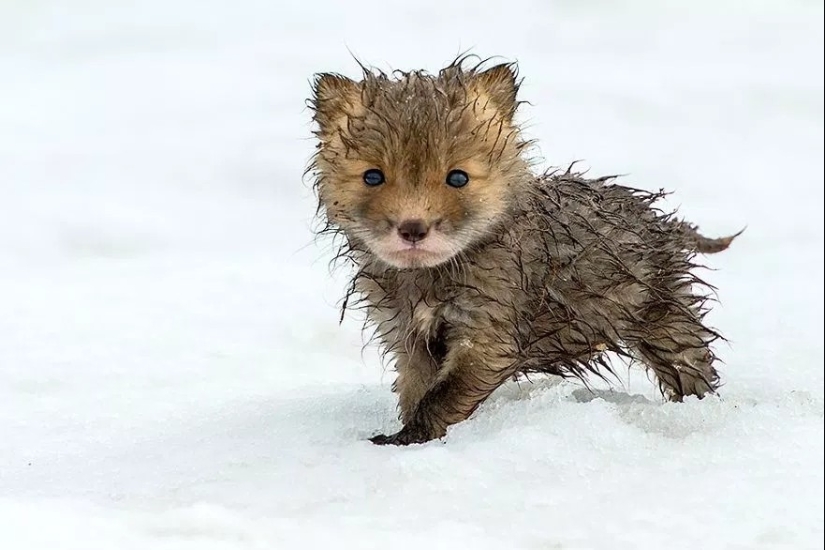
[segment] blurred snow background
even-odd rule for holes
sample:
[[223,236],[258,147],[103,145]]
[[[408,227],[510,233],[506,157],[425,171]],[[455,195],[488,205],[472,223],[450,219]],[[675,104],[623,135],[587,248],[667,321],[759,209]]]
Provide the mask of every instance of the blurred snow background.
[[[0,6],[0,542],[4,549],[473,548],[578,549],[823,548],[823,4],[810,1],[635,1],[381,2],[149,1],[138,2],[6,0]],[[363,354],[357,319],[338,327],[336,304],[346,280],[328,273],[329,250],[310,233],[315,201],[302,173],[313,147],[305,101],[314,71],[359,72],[348,50],[379,68],[437,68],[467,49],[520,62],[528,134],[538,139],[546,167],[582,158],[594,173],[625,173],[634,186],[674,189],[672,204],[711,235],[749,228],[729,252],[707,259],[722,301],[709,318],[732,342],[720,348],[725,384],[721,398],[664,405],[643,375],[630,373],[614,392],[589,393],[576,384],[547,380],[503,387],[470,421],[455,427],[444,442],[406,449],[373,447],[365,438],[396,427],[391,371],[384,370],[370,347]]]

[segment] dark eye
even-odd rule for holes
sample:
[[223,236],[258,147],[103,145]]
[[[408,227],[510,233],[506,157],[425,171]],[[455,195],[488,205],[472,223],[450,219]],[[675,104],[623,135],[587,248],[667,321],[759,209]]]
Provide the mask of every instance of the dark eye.
[[469,181],[469,177],[467,173],[461,170],[453,170],[448,173],[446,179],[446,183],[452,187],[459,188],[465,186]]
[[378,169],[370,169],[365,171],[363,175],[363,181],[369,186],[376,186],[381,185],[386,180],[382,171]]

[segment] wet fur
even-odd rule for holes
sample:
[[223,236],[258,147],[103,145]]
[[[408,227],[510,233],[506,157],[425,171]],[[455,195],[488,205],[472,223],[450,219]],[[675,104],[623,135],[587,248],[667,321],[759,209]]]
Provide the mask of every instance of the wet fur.
[[[324,230],[342,238],[339,257],[351,261],[355,271],[343,309],[361,308],[386,354],[392,359],[399,374],[395,384],[403,427],[397,434],[375,436],[373,443],[411,444],[445,436],[448,427],[467,418],[502,382],[518,374],[541,373],[586,378],[589,373],[603,376],[612,372],[608,352],[642,364],[655,374],[662,392],[673,400],[713,393],[720,385],[711,344],[721,336],[703,323],[711,287],[695,276],[695,254],[724,251],[735,236],[712,240],[699,234],[694,226],[655,206],[662,195],[618,185],[612,177],[590,179],[572,169],[534,175],[526,154],[527,146],[515,122],[518,86],[515,65],[499,65],[485,71],[460,58],[434,76],[421,71],[389,75],[366,69],[360,83],[332,74],[317,75],[311,105],[317,125],[318,150],[308,171],[314,174]],[[451,257],[401,267],[386,245],[400,220],[413,216],[426,220]],[[464,189],[445,186],[444,175],[454,167],[466,170],[472,179]],[[377,167],[385,171],[388,182],[377,189],[366,186],[360,178],[364,170]]]

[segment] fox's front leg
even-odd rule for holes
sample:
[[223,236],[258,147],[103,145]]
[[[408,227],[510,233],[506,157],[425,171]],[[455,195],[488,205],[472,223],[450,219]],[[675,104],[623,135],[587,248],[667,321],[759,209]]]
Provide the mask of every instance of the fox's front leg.
[[391,435],[378,435],[371,439],[372,443],[402,445],[421,443],[444,436],[449,426],[467,419],[486,398],[511,375],[515,372],[514,354],[499,343],[487,345],[477,340],[461,339],[450,346],[441,369],[432,385],[418,403],[412,414],[398,433]]
[[401,420],[406,424],[412,419],[417,406],[436,379],[439,367],[438,358],[434,357],[425,344],[418,342],[412,350],[399,353],[397,360],[397,378],[393,385],[393,389],[398,395],[398,406]]

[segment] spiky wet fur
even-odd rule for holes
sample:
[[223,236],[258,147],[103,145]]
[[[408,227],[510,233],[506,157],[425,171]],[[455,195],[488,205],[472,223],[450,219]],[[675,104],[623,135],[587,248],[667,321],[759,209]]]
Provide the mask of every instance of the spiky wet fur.
[[[695,276],[695,254],[723,251],[734,238],[707,239],[694,226],[655,206],[662,195],[618,185],[612,177],[589,179],[571,169],[536,176],[529,167],[518,126],[513,122],[518,86],[513,65],[500,65],[484,71],[461,58],[433,76],[421,71],[388,75],[366,69],[361,83],[335,75],[318,76],[311,105],[318,125],[318,150],[309,169],[315,175],[324,230],[342,237],[339,257],[352,261],[354,273],[343,309],[362,308],[380,344],[399,372],[393,391],[398,392],[402,431],[373,438],[374,443],[410,444],[442,437],[449,426],[465,419],[504,381],[517,374],[542,373],[582,378],[611,373],[610,353],[641,363],[655,375],[663,393],[673,400],[715,392],[720,383],[711,344],[721,336],[703,323],[712,287]],[[445,220],[445,237],[459,243],[449,260],[432,267],[397,268],[375,251],[384,212],[409,209]],[[475,167],[482,182],[472,181],[463,192],[443,185],[443,174],[459,158]],[[397,180],[379,195],[357,179],[359,171],[378,165]]]

